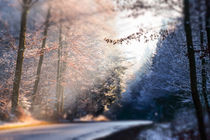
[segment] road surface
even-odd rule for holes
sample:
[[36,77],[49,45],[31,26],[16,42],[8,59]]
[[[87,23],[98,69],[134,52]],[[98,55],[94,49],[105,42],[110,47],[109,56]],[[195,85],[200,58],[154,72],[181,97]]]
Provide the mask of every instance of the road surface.
[[152,121],[117,121],[115,122],[102,122],[82,123],[77,123],[57,124],[53,125],[41,126],[22,128],[9,130],[0,131],[0,140],[91,140],[108,136],[134,128],[138,127],[139,128],[147,126],[152,125]]

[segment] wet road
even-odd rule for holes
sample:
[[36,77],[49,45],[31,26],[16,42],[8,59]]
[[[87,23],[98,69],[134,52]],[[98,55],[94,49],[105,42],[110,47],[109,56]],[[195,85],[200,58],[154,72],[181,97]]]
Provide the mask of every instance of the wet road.
[[118,121],[116,122],[105,122],[85,123],[76,123],[62,124],[58,124],[46,126],[41,126],[24,128],[9,130],[0,131],[0,140],[90,140],[102,137],[107,136],[116,132],[117,132],[139,126],[139,127],[143,126],[150,125],[153,123],[149,121]]

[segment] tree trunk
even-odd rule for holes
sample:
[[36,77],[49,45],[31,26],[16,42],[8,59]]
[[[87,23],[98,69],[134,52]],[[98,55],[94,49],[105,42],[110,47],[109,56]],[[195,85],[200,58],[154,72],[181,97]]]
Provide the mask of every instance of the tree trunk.
[[[206,81],[207,77],[206,70],[206,62],[205,57],[202,57],[201,60],[202,69],[201,73],[202,77],[202,93],[203,95],[206,108],[207,111],[210,118],[210,109],[208,100],[207,91],[207,85]],[[201,12],[202,14],[201,7],[202,5],[200,0],[198,0],[198,4],[199,14],[200,12],[199,16],[199,20],[200,36],[200,48],[201,50],[205,50],[206,48],[204,46],[204,34],[203,29],[204,31],[203,25],[203,21],[204,21]],[[201,51],[202,55],[201,53],[201,56],[205,56],[205,52]]]
[[62,98],[61,93],[61,89],[62,91],[61,86],[61,59],[62,53],[61,55],[62,47],[62,26],[60,23],[59,32],[59,41],[58,54],[58,58],[57,71],[57,75],[56,90],[57,104],[56,106],[58,115],[62,114],[61,113],[61,96]]
[[[61,80],[60,91],[60,111],[62,114],[64,107],[64,87],[62,83],[64,82],[64,74],[66,70],[66,61],[65,63],[66,59],[65,59],[63,60],[62,61],[61,66],[60,70],[61,68],[61,74],[60,79],[61,77],[60,82]],[[64,51],[63,49],[61,54],[62,56],[62,57],[66,58],[67,54],[66,56],[66,52],[63,52]]]
[[12,113],[15,113],[16,109],[18,105],[19,91],[21,79],[22,69],[23,62],[24,58],[25,44],[26,33],[27,23],[27,17],[29,9],[27,6],[23,5],[23,7],[21,17],[21,23],[19,39],[19,46],[17,56],[16,65],[14,81],[13,86],[13,90],[11,99],[12,103],[12,105],[11,109]]
[[36,98],[36,95],[40,79],[41,71],[42,66],[44,57],[44,51],[46,44],[47,37],[48,33],[49,24],[50,14],[50,9],[49,7],[45,23],[45,28],[43,34],[44,38],[42,42],[41,52],[38,64],[36,77],[35,84],[33,89],[32,102],[32,108],[31,108],[33,112],[34,103]]
[[202,107],[199,96],[197,87],[197,83],[196,68],[195,57],[192,37],[192,33],[190,21],[189,3],[189,0],[184,0],[184,24],[186,36],[187,45],[188,57],[189,61],[190,75],[190,81],[191,87],[192,97],[195,107],[196,111],[196,115],[198,123],[198,126],[200,134],[201,140],[207,140],[206,134],[205,131],[205,127],[204,123]]
[[207,54],[209,54],[209,59],[210,57],[210,1],[208,0],[206,0],[206,25],[207,39]]

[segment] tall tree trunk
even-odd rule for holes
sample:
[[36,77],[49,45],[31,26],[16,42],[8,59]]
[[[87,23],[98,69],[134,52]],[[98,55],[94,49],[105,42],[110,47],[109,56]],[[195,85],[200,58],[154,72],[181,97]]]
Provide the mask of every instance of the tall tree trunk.
[[17,56],[16,66],[15,73],[14,81],[13,86],[13,90],[11,99],[12,103],[12,107],[11,109],[12,113],[15,113],[16,109],[18,105],[19,91],[21,79],[22,69],[23,62],[24,58],[25,44],[26,33],[27,25],[27,17],[29,9],[26,5],[26,4],[23,3],[23,7],[21,17],[21,23],[19,39],[19,46]]
[[[64,80],[64,74],[66,70],[66,61],[65,63],[66,59],[65,59],[61,61],[61,69],[60,67],[61,71],[61,74],[60,79],[61,77],[60,82],[61,80],[60,91],[60,111],[62,114],[64,107],[64,88],[63,84]],[[61,56],[65,58],[66,58],[67,54],[66,53],[63,49],[63,48],[62,46],[62,51]]]
[[34,88],[33,87],[32,107],[31,109],[33,110],[34,104],[36,97],[36,95],[40,79],[41,71],[42,66],[44,57],[44,51],[46,44],[47,37],[48,33],[49,24],[50,16],[50,9],[49,7],[45,23],[45,28],[43,34],[44,38],[42,42],[41,52],[38,64],[36,78]]
[[195,57],[192,37],[192,33],[190,21],[189,3],[189,0],[184,0],[184,24],[186,36],[187,45],[188,57],[189,61],[190,75],[190,80],[192,96],[196,111],[196,115],[198,123],[198,126],[200,134],[201,140],[207,140],[205,129],[205,125],[204,123],[202,107],[199,96],[197,87],[197,83],[196,68]]
[[207,50],[207,54],[209,54],[209,59],[210,57],[210,1],[208,0],[206,0],[206,25],[207,39],[207,47],[208,45]]
[[[202,77],[202,93],[203,95],[206,108],[207,111],[210,118],[210,110],[207,94],[207,85],[206,81],[207,77],[206,70],[206,62],[205,57],[202,57],[201,60],[202,69],[201,73]],[[200,45],[202,54],[200,55],[205,56],[205,52],[202,51],[205,50],[204,43],[204,34],[203,29],[204,31],[203,25],[203,21],[204,21],[201,12],[202,14],[201,7],[202,5],[200,0],[198,0],[198,4],[199,14],[200,12],[199,16],[199,20],[200,36]]]
[[61,107],[60,109],[61,105],[61,93],[60,95],[61,91],[61,59],[62,53],[61,55],[62,51],[62,26],[60,22],[59,33],[59,41],[58,54],[58,58],[57,71],[57,75],[56,90],[57,104],[56,106],[58,115],[62,114],[61,113]]

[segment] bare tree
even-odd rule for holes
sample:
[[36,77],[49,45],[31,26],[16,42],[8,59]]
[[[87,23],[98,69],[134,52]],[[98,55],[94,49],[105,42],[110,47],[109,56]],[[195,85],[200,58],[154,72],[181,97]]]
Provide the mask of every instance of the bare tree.
[[56,104],[57,108],[57,113],[60,115],[62,112],[62,107],[63,95],[61,95],[61,89],[62,91],[61,82],[61,73],[62,67],[61,69],[62,63],[61,65],[62,50],[62,23],[60,23],[59,28],[59,42],[58,53],[58,57],[57,70],[57,74],[56,89],[57,105]]
[[189,4],[189,0],[184,0],[184,7],[183,12],[184,10],[184,23],[186,38],[187,43],[187,47],[189,63],[190,72],[190,76],[191,92],[193,100],[195,106],[197,119],[198,123],[199,130],[201,139],[203,140],[207,140],[206,134],[205,132],[205,128],[203,115],[203,111],[199,96],[197,85],[196,67],[195,57],[195,53],[193,43],[192,36],[192,32],[190,20]]
[[36,77],[35,84],[33,90],[32,105],[32,109],[33,111],[33,107],[36,97],[36,95],[40,79],[41,71],[42,66],[44,57],[44,51],[46,44],[46,42],[48,34],[48,29],[50,25],[50,7],[48,10],[46,19],[45,24],[45,28],[43,34],[44,38],[42,42],[41,52],[38,64]]
[[28,13],[30,9],[38,0],[22,0],[21,6],[22,6],[21,20],[20,27],[19,42],[19,46],[17,56],[16,66],[15,73],[14,81],[13,86],[12,99],[12,106],[11,110],[14,114],[18,105],[19,91],[21,78],[22,68],[24,58],[25,44],[26,35],[27,23],[27,19]]

